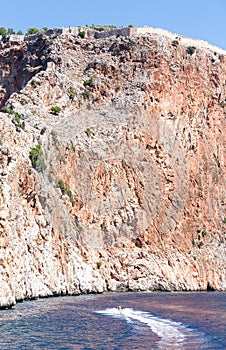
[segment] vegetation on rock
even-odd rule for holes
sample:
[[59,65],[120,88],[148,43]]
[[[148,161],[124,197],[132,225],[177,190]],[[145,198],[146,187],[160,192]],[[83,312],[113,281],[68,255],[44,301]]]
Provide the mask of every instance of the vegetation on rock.
[[44,153],[40,144],[38,144],[33,148],[31,149],[29,153],[29,157],[31,161],[33,168],[40,172],[44,171],[47,168],[44,157]]

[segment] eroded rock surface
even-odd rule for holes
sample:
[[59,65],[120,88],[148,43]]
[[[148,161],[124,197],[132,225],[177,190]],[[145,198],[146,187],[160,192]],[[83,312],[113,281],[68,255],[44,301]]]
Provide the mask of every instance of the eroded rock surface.
[[[3,47],[0,52],[1,105],[7,104],[8,113],[0,113],[1,136],[0,147],[0,306],[5,307],[25,298],[62,294],[97,293],[109,290],[187,290],[226,289],[225,268],[225,126],[226,104],[226,59],[222,53],[197,46],[192,54],[182,42],[163,35],[138,35],[131,37],[111,37],[103,39],[83,38],[69,34],[48,38],[44,36],[35,42]],[[36,159],[32,159],[31,152],[39,149]],[[60,107],[60,112],[50,111],[55,106]]]

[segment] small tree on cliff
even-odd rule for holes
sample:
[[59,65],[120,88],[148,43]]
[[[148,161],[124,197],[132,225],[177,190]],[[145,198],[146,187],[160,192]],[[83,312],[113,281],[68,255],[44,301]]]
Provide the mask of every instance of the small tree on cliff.
[[7,33],[9,35],[15,34],[15,32],[13,28],[8,28]]
[[34,168],[38,171],[41,172],[45,170],[47,166],[46,165],[44,157],[44,153],[40,144],[38,144],[33,148],[31,149],[29,153],[29,157],[31,161],[33,168]]
[[5,28],[4,27],[0,27],[0,34],[2,37],[2,41],[5,42],[7,41],[7,32]]
[[31,35],[35,34],[39,32],[39,29],[35,28],[29,28],[27,31],[26,35]]

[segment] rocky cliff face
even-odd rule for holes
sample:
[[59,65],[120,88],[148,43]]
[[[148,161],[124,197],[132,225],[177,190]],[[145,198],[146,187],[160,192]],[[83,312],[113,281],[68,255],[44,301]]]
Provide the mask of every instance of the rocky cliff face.
[[25,298],[53,295],[129,290],[187,290],[226,289],[225,268],[225,140],[226,90],[226,59],[220,50],[214,51],[210,48],[188,47],[178,39],[173,40],[165,35],[138,35],[131,37],[111,37],[103,39],[83,38],[69,35],[42,37],[36,41],[2,48],[0,52],[1,105],[7,106],[0,115],[0,160],[0,306],[5,307]]

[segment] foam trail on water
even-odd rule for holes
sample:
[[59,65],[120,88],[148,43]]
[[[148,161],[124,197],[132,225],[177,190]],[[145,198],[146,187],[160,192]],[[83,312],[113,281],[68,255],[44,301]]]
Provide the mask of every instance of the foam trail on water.
[[110,308],[102,311],[98,311],[98,313],[111,316],[116,317],[124,318],[128,323],[132,323],[133,321],[137,321],[141,323],[146,324],[151,330],[154,333],[159,337],[158,348],[162,350],[171,349],[184,349],[183,344],[185,344],[188,336],[189,330],[184,326],[180,323],[172,321],[168,319],[163,319],[155,316],[147,312],[137,311],[130,308],[126,308],[121,310],[114,308]]

